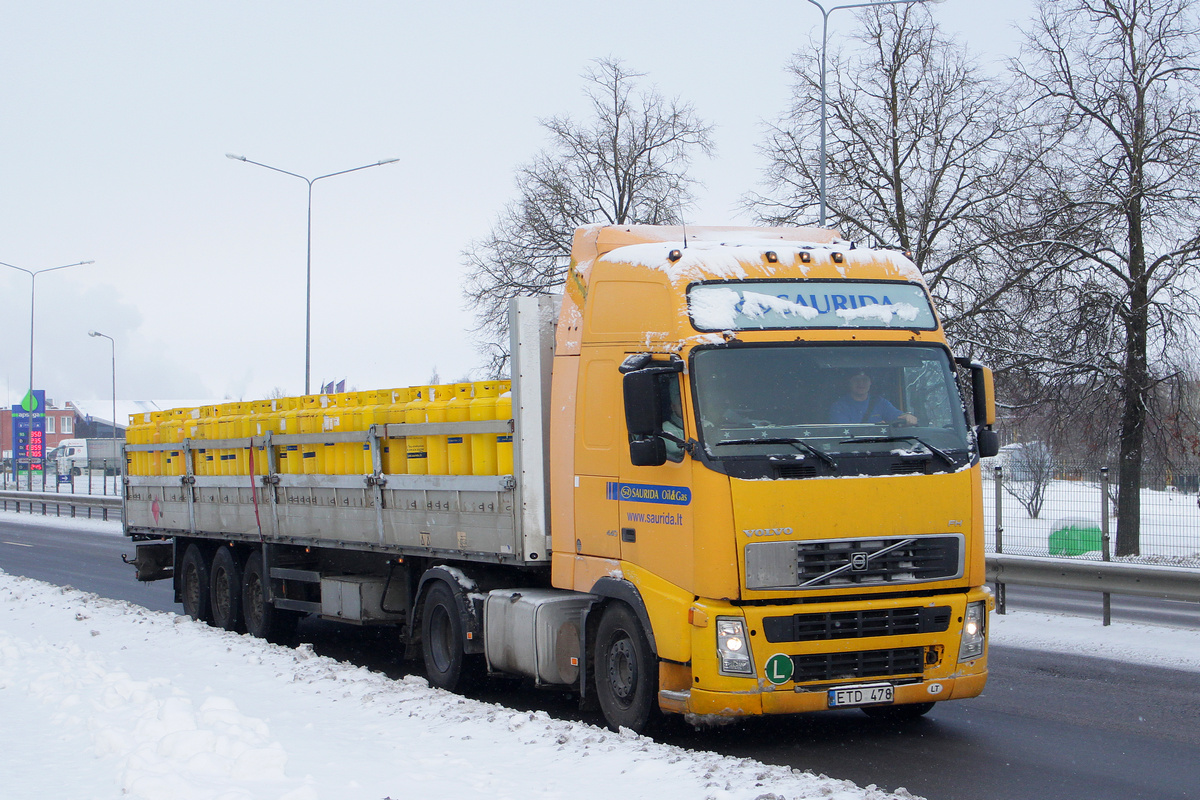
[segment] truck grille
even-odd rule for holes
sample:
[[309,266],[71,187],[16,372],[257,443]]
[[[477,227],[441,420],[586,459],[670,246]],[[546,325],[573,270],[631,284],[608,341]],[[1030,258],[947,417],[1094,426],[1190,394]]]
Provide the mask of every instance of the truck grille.
[[956,534],[940,536],[921,536],[855,540],[797,542],[798,584],[802,587],[830,587],[844,585],[869,585],[934,581],[960,577],[962,570],[962,536]]
[[922,674],[924,662],[922,647],[841,653],[801,655],[792,656],[794,668],[793,679],[795,683],[838,681],[851,679],[916,674]]
[[948,629],[951,617],[951,608],[944,607],[916,607],[807,614],[763,618],[764,635],[769,643],[797,642],[943,632]]

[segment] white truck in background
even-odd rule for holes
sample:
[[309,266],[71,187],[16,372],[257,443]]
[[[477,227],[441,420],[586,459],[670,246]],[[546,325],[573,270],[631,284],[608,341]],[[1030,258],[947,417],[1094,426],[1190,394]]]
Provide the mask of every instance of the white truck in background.
[[72,475],[77,476],[88,474],[94,470],[106,475],[120,474],[122,470],[123,458],[121,451],[123,440],[108,438],[77,438],[62,440],[47,456],[48,464],[52,465],[59,476]]

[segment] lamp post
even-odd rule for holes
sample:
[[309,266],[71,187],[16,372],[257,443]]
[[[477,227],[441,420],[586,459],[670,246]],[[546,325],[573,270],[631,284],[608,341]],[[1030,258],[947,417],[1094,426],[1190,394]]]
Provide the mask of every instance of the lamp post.
[[820,87],[821,93],[819,206],[819,226],[824,227],[826,223],[826,126],[827,122],[826,63],[828,20],[831,13],[836,10],[902,4],[908,5],[917,3],[928,4],[940,4],[947,0],[879,0],[875,2],[864,2],[831,6],[828,10],[816,0],[807,0],[822,12],[823,18],[822,40],[820,60]]
[[387,159],[357,167],[310,178],[272,166],[251,160],[241,155],[226,153],[227,158],[259,166],[304,180],[308,186],[307,245],[306,270],[306,307],[305,330],[305,371],[304,394],[309,394],[310,385],[311,343],[311,210],[312,187],[315,182],[326,178],[397,162],[398,158]]
[[[34,395],[33,397],[34,340],[34,322],[36,287],[36,277],[43,273],[77,266],[93,264],[94,260],[88,260],[65,265],[37,270],[31,270],[4,262],[0,262],[0,265],[6,266],[30,275],[31,279],[30,343],[28,401],[29,405],[27,412],[29,416],[30,434],[32,434]],[[32,462],[30,461],[28,473],[29,489],[32,492]],[[14,447],[14,472],[16,468],[16,456]]]
[[[111,435],[113,442],[112,452],[114,455],[120,452],[116,442],[117,438],[116,431],[117,427],[116,418],[116,398],[115,367],[115,341],[112,337],[97,331],[92,330],[87,333],[91,337],[98,337],[108,339],[110,342],[112,357],[112,418]],[[118,474],[116,469],[114,469],[114,477]]]

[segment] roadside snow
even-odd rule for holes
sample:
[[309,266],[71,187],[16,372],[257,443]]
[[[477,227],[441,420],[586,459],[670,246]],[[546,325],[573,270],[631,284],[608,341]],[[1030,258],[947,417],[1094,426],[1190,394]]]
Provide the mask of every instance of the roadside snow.
[[660,744],[627,732],[618,735],[587,724],[555,720],[543,712],[520,712],[438,691],[416,676],[398,680],[314,654],[307,645],[292,649],[221,631],[183,617],[0,573],[0,764],[5,798],[144,798],[148,800],[208,800],[459,797],[464,798],[658,798],[665,792],[683,798],[875,800],[912,797],[780,767]]
[[[315,654],[305,645],[292,649],[221,631],[183,617],[0,572],[0,766],[5,798],[143,798],[147,800],[213,800],[437,797],[538,798],[651,798],[667,792],[680,798],[877,800],[910,797],[785,768],[663,745],[627,732],[618,735],[583,723],[555,720],[543,712],[522,712],[445,693],[412,676],[397,680]],[[991,644],[1095,656],[1200,672],[1200,631],[1120,623],[1105,628],[1097,620],[1029,612],[990,616]],[[119,523],[46,518],[45,524],[86,528],[105,535],[120,535]]]

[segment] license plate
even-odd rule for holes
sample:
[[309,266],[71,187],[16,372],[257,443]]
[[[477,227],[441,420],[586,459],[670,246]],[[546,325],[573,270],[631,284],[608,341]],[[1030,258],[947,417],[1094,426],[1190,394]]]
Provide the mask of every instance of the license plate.
[[894,687],[890,684],[873,684],[828,689],[828,704],[829,708],[850,707],[879,704],[885,704],[894,702]]

